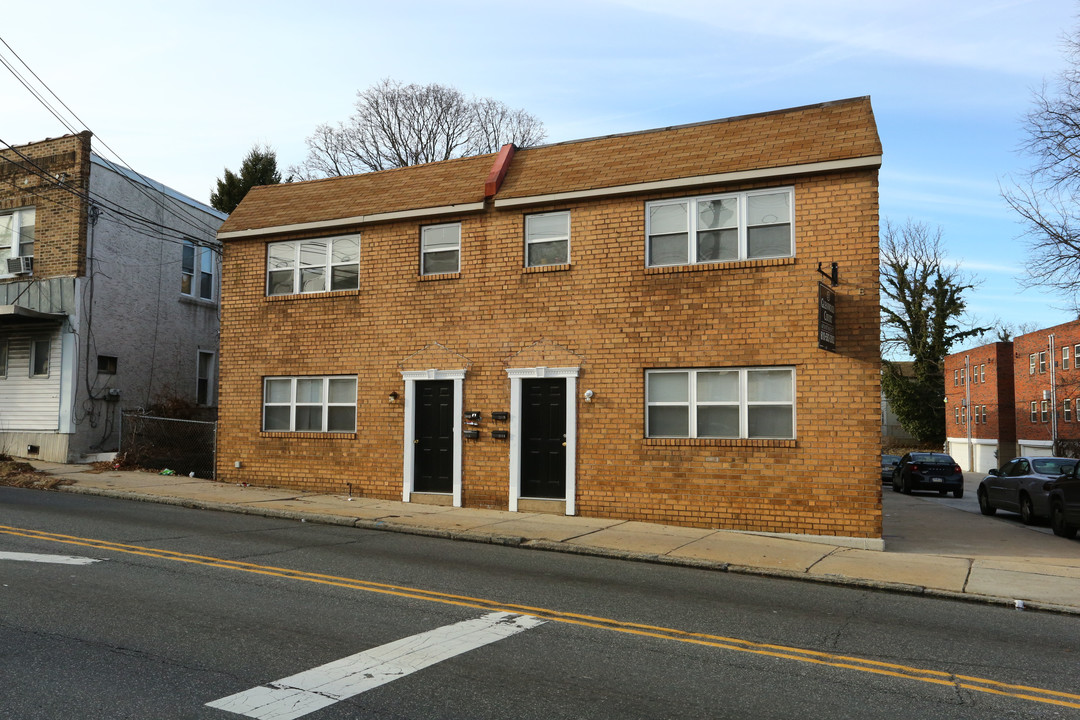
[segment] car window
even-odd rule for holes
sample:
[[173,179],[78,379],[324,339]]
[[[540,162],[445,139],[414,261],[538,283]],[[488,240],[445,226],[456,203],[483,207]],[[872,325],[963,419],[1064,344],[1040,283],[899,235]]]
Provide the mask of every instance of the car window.
[[1004,466],[1001,469],[999,474],[1003,476],[1007,476],[1011,475],[1014,467],[1015,467],[1016,461],[1014,460],[1009,462]]
[[1051,460],[1041,460],[1037,459],[1033,461],[1034,471],[1041,474],[1054,475],[1062,473],[1061,467],[1057,461]]
[[1016,462],[1010,476],[1021,476],[1029,473],[1030,466],[1027,460],[1020,459]]

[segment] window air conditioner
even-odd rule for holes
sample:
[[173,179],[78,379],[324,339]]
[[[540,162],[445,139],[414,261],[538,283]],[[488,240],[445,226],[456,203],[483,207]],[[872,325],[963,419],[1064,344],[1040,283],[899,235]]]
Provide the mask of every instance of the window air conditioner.
[[7,259],[7,272],[10,274],[31,274],[33,266],[33,256],[21,256],[19,257],[12,257]]

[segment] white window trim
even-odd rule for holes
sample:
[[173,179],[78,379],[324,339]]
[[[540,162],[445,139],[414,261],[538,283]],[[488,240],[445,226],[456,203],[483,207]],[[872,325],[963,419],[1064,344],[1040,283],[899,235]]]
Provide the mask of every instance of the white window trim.
[[1032,401],[1030,404],[1030,422],[1034,423],[1038,422],[1038,405],[1036,401]]
[[[266,245],[265,270],[265,294],[269,297],[278,297],[336,291],[332,290],[333,272],[335,268],[353,265],[357,265],[357,285],[353,288],[342,288],[338,290],[359,290],[359,269],[363,249],[360,232],[351,234],[323,237],[316,237],[270,243]],[[326,253],[323,263],[315,265],[301,265],[301,248],[303,243],[326,242]],[[355,240],[357,244],[357,259],[343,262],[334,262],[333,243],[339,240]],[[324,287],[317,290],[302,290],[301,285],[302,269],[324,267]],[[293,258],[291,267],[275,269],[270,267],[270,257],[271,247],[292,246]],[[270,289],[271,272],[282,272],[287,269],[292,271],[292,292],[271,294]]]
[[453,380],[453,416],[454,420],[453,435],[453,468],[452,501],[453,507],[462,507],[463,403],[463,383],[467,369],[445,370],[429,369],[420,371],[400,371],[405,384],[405,402],[403,448],[403,501],[408,503],[413,492],[414,473],[415,413],[416,382],[426,380]]
[[[357,402],[356,398],[350,403],[332,403],[329,399],[329,381],[335,379],[350,379],[356,382],[357,396],[359,391],[358,379],[357,375],[340,375],[318,376],[301,375],[299,376],[268,376],[263,378],[263,383],[261,428],[263,432],[317,433],[328,435],[338,435],[355,433],[357,424],[356,416]],[[296,410],[298,405],[296,399],[297,380],[322,380],[323,387],[321,395],[322,420],[321,425],[324,430],[296,430]],[[352,407],[354,411],[353,430],[328,430],[328,413],[330,407]],[[268,383],[273,380],[291,380],[289,403],[267,403],[267,391]],[[271,429],[266,427],[266,407],[290,407],[289,429]],[[301,403],[302,406],[311,406],[315,403]]]
[[1035,374],[1037,363],[1037,353],[1033,353],[1029,355],[1029,375]]
[[[440,224],[421,226],[420,251],[420,265],[419,270],[421,275],[437,275],[457,273],[461,270],[461,222],[453,222]],[[454,249],[457,253],[457,266],[455,270],[451,270],[434,273],[427,273],[424,269],[424,260],[429,251],[425,247],[425,235],[430,231],[455,226],[457,230],[457,243]],[[433,250],[429,252],[446,252],[451,251],[447,248],[439,250]]]
[[[656,368],[645,370],[645,438],[664,439],[747,440],[792,440],[797,438],[797,413],[796,374],[794,366],[755,366],[747,367],[669,368]],[[697,433],[697,415],[695,411],[699,404],[710,406],[734,406],[735,402],[707,402],[699,403],[696,399],[696,386],[697,374],[704,372],[738,372],[739,376],[739,437],[699,437]],[[749,438],[749,414],[748,410],[751,405],[756,406],[775,406],[790,407],[792,414],[792,436],[784,438],[770,437]],[[791,379],[791,403],[774,401],[750,403],[748,399],[748,374],[755,371],[789,371]],[[667,406],[687,407],[689,416],[688,435],[682,436],[652,435],[649,428],[649,408],[654,406],[658,407]],[[684,402],[651,402],[649,396],[649,375],[675,373],[688,373],[688,400]]]
[[[795,222],[796,214],[794,188],[790,186],[777,187],[731,193],[722,193],[696,197],[676,198],[647,202],[645,206],[645,267],[661,267],[699,265],[708,265],[753,260],[763,260],[777,258],[796,257],[796,243]],[[747,210],[748,198],[755,196],[776,194],[786,192],[789,198],[789,216],[790,253],[781,255],[759,256],[751,258],[747,256]],[[698,214],[696,207],[699,202],[720,200],[735,199],[738,205],[736,230],[738,235],[738,250],[737,257],[728,259],[697,261],[697,257]],[[652,237],[651,224],[651,209],[655,207],[681,204],[687,205],[687,262],[664,264],[654,264],[650,262]]]
[[1043,375],[1046,371],[1047,365],[1046,351],[1042,351],[1038,353],[1039,367],[1039,373]]
[[576,515],[576,429],[577,383],[580,367],[539,367],[528,368],[510,368],[506,370],[511,386],[510,420],[509,507],[510,512],[517,512],[520,498],[521,426],[522,400],[522,379],[566,378],[566,424],[565,483],[566,487],[565,506],[565,515]]
[[1063,410],[1063,418],[1064,422],[1071,422],[1072,403],[1070,398],[1064,398],[1062,412]]
[[[524,267],[544,267],[552,265],[570,264],[571,254],[571,224],[570,211],[554,211],[525,215],[525,222]],[[563,236],[533,240],[529,240],[529,224],[531,219],[536,218],[557,216],[558,214],[566,217],[566,232]],[[529,263],[529,246],[547,244],[556,242],[566,242],[566,259],[562,263],[534,264]]]
[[1062,369],[1065,370],[1069,369],[1070,353],[1070,349],[1068,345],[1062,346]]
[[[200,244],[192,240],[184,240],[181,251],[181,277],[190,276],[190,292],[184,292],[182,282],[180,292],[182,296],[208,302],[215,302],[217,293],[217,282],[218,272],[214,249],[209,246]],[[193,266],[191,274],[183,267],[183,253],[189,246],[193,251]],[[201,295],[202,281],[201,274],[207,269],[210,276],[210,297]]]
[[215,391],[216,383],[217,361],[217,355],[214,351],[202,350],[198,350],[196,358],[196,380],[195,397],[197,405],[198,403],[198,386],[200,378],[200,361],[203,355],[207,355],[211,358],[209,366],[209,374],[207,378],[207,401],[204,406],[209,407],[213,407],[216,403]]
[[[7,272],[7,258],[20,257],[21,235],[22,222],[20,217],[26,212],[35,212],[35,242],[36,240],[36,206],[25,206],[9,210],[0,211],[0,216],[12,216],[12,231],[11,246],[4,252],[0,248],[0,277],[9,278],[18,276]],[[31,253],[28,257],[33,258],[35,254]]]
[[1049,400],[1042,400],[1040,408],[1040,418],[1041,422],[1045,423],[1049,421]]

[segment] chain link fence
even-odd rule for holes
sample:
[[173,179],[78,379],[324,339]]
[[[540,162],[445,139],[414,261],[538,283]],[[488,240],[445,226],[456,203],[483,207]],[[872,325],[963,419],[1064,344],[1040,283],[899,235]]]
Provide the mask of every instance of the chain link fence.
[[216,422],[185,420],[157,417],[133,413],[122,413],[120,449],[125,464],[154,469],[171,469],[179,475],[188,475],[192,473],[199,478],[214,479],[216,454]]

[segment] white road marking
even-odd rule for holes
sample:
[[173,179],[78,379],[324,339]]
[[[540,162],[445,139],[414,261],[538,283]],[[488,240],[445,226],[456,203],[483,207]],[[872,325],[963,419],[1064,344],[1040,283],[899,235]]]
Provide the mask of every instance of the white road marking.
[[76,556],[36,554],[9,552],[0,552],[0,560],[10,560],[31,562],[61,564],[82,565],[99,562],[102,560]]
[[544,620],[526,615],[497,612],[405,638],[301,673],[211,702],[207,706],[261,720],[292,720],[458,655],[543,624]]

